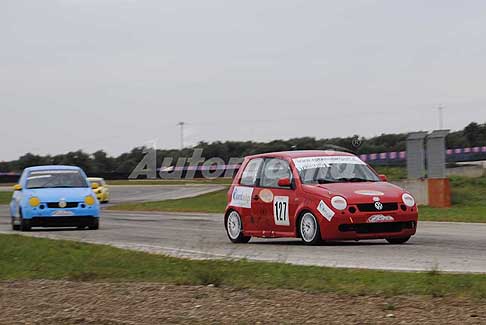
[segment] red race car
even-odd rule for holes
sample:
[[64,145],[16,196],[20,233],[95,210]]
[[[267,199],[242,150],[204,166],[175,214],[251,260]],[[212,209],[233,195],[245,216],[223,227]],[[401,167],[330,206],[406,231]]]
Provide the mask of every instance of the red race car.
[[316,244],[323,240],[348,240],[385,239],[392,244],[401,244],[407,242],[416,232],[418,217],[418,210],[413,196],[399,187],[389,183],[384,175],[378,175],[371,167],[354,155],[348,153],[333,151],[295,151],[264,154],[246,157],[228,193],[228,203],[225,213],[225,226],[229,239],[235,243],[246,243],[253,237],[275,238],[280,237],[297,237],[307,244]]

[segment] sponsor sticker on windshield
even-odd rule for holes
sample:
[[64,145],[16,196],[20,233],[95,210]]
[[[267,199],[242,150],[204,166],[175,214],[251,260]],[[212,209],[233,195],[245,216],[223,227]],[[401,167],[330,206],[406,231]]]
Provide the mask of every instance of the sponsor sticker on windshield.
[[353,156],[328,156],[324,157],[308,157],[292,159],[298,171],[300,171],[309,169],[324,168],[328,167],[333,164],[343,164],[362,165],[366,165],[363,161],[357,157]]
[[31,175],[50,174],[76,174],[80,172],[77,170],[43,170],[41,171],[33,171],[29,174]]

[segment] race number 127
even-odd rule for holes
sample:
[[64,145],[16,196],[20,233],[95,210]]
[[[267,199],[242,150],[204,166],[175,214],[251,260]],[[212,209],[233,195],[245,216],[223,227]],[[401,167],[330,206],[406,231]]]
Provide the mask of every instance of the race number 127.
[[274,204],[273,208],[274,212],[274,220],[276,225],[289,225],[289,207],[288,205],[289,201],[289,197],[277,196],[274,199]]

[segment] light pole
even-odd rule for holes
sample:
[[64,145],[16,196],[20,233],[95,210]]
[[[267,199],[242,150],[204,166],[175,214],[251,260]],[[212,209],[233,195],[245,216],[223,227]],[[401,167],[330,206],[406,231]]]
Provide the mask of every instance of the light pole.
[[441,104],[438,108],[439,120],[439,130],[443,130],[444,127],[443,114],[444,107]]
[[181,150],[184,149],[184,130],[185,122],[180,122],[177,124],[180,128],[180,148]]

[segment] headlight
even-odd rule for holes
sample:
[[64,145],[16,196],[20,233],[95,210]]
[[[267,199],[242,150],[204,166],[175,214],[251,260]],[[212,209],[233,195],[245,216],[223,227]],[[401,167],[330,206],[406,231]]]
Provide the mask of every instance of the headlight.
[[408,194],[409,193],[404,193],[402,196],[402,200],[405,205],[409,207],[411,207],[415,206],[415,200],[412,195]]
[[40,201],[39,198],[35,197],[31,197],[28,202],[31,206],[32,207],[36,207],[40,205]]
[[334,196],[331,200],[331,204],[335,209],[340,210],[345,210],[347,206],[347,202],[345,198],[340,196]]
[[86,205],[90,205],[89,206],[96,204],[94,203],[96,202],[94,197],[90,195],[88,196],[86,196],[84,201]]

